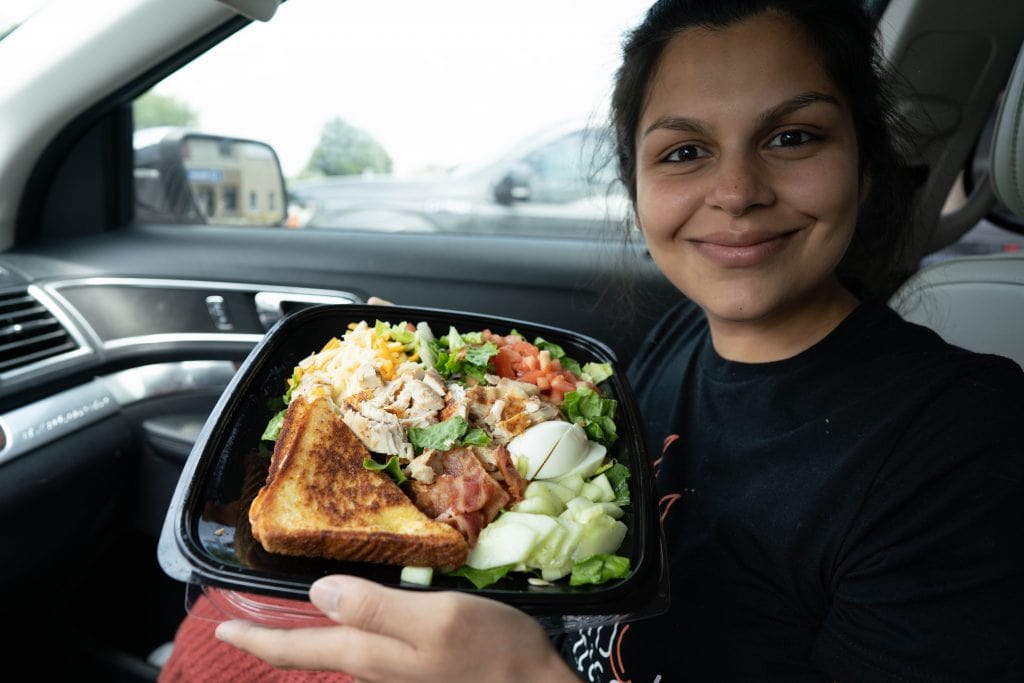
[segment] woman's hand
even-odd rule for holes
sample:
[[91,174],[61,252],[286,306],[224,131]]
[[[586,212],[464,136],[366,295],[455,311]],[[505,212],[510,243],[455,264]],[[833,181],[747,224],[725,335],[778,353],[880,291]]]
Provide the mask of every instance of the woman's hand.
[[278,667],[342,671],[365,683],[403,681],[445,682],[579,681],[554,650],[539,623],[509,605],[471,595],[454,592],[420,592],[389,588],[356,577],[335,575],[317,580],[310,589],[310,600],[338,626],[287,629],[269,628],[238,620],[221,623],[216,630],[217,637]]

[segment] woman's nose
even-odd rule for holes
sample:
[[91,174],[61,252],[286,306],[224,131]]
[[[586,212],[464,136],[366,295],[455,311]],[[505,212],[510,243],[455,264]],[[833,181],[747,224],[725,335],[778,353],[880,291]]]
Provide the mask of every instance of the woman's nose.
[[766,173],[753,154],[737,153],[725,153],[719,158],[706,199],[708,205],[722,210],[731,216],[741,216],[753,207],[770,205],[774,200],[774,194]]

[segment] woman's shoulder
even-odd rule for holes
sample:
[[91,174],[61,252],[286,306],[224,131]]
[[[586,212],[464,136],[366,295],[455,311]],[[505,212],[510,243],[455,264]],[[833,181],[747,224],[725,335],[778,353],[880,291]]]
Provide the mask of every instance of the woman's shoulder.
[[1024,370],[1014,361],[1003,356],[967,349],[946,341],[937,331],[919,324],[905,320],[889,307],[879,305],[869,314],[874,320],[875,333],[868,333],[868,338],[877,337],[878,344],[884,344],[889,354],[906,367],[930,373],[937,377],[987,376],[1000,379],[998,383],[1024,390]]
[[1024,410],[1024,370],[1014,361],[1003,356],[966,349],[950,343],[934,330],[905,320],[886,306],[871,314],[876,319],[864,336],[863,363],[848,365],[845,369],[873,385],[874,393],[888,397],[888,402],[900,405],[915,429],[934,433],[961,432],[973,434],[972,440],[984,440],[978,428],[983,425],[990,436],[1015,432]]

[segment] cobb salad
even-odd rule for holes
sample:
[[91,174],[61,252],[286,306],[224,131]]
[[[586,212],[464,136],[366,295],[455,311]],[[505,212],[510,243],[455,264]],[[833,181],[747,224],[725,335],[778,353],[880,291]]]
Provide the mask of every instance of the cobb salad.
[[[503,336],[488,329],[461,331],[451,326],[439,337],[426,322],[370,322],[356,322],[296,365],[260,440],[269,449],[277,439],[288,403],[297,396],[326,399],[374,457],[365,459],[363,467],[386,471],[422,512],[461,531],[471,548],[465,566],[445,572],[466,578],[480,589],[513,572],[527,572],[531,583],[541,585],[568,577],[570,585],[597,584],[629,575],[629,558],[617,555],[628,530],[622,519],[630,502],[628,469],[608,454],[618,436],[615,417],[618,402],[600,388],[613,372],[608,363],[581,363],[567,355],[562,347],[539,337],[529,340],[514,330]],[[404,568],[402,580],[428,585],[433,577],[431,568]]]

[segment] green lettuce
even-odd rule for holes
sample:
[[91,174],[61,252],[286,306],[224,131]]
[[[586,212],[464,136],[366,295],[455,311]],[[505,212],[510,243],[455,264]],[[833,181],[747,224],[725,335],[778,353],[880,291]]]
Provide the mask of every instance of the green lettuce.
[[380,463],[368,457],[363,460],[363,467],[368,470],[375,471],[385,471],[398,485],[403,483],[408,479],[402,471],[398,456],[393,455],[388,458],[387,463]]
[[481,331],[462,334],[453,326],[449,328],[448,334],[430,343],[430,347],[436,360],[432,366],[447,379],[465,382],[470,379],[482,384],[485,374],[493,372],[491,359],[499,350],[494,343],[484,341]]
[[612,376],[613,372],[610,363],[599,363],[589,362],[584,365],[580,376],[584,379],[589,381],[595,385],[599,384]]
[[514,565],[510,564],[497,567],[482,569],[476,569],[465,565],[446,574],[450,576],[456,576],[465,578],[472,582],[476,588],[480,589],[485,588],[497,582],[503,578],[513,569]]
[[588,387],[580,387],[575,391],[567,393],[564,398],[563,409],[569,421],[579,423],[585,430],[589,439],[602,444],[608,447],[618,438],[616,426],[613,418],[618,406],[617,400],[604,398]]
[[617,498],[613,502],[620,507],[629,505],[631,501],[628,483],[630,476],[629,469],[621,463],[616,462],[604,472]]
[[589,584],[602,584],[610,580],[624,578],[628,576],[630,569],[630,559],[625,557],[609,554],[597,554],[578,560],[574,565],[570,579],[570,586],[577,586]]

